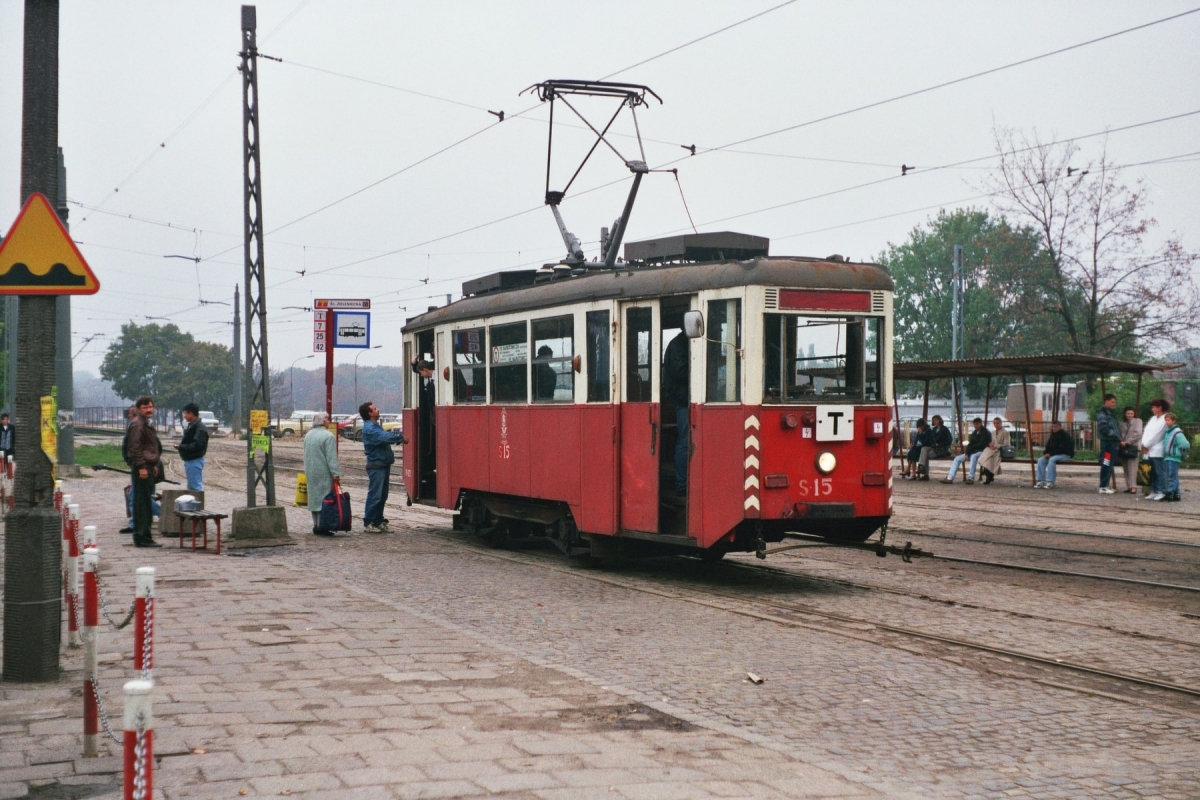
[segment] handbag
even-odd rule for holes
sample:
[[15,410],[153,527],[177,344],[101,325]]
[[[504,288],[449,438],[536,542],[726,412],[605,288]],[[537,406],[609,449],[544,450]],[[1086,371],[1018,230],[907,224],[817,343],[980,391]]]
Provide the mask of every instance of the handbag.
[[335,480],[331,491],[324,497],[322,501],[318,527],[323,530],[330,531],[347,531],[351,530],[352,517],[349,493],[341,491],[340,483]]
[[1122,460],[1136,460],[1139,456],[1139,449],[1135,446],[1122,446],[1119,451],[1119,454]]
[[1015,446],[1009,445],[1005,445],[1000,447],[1001,460],[1011,460],[1016,458],[1016,450]]
[[1138,464],[1137,475],[1137,485],[1148,487],[1153,485],[1154,475],[1153,464],[1147,460],[1143,460]]

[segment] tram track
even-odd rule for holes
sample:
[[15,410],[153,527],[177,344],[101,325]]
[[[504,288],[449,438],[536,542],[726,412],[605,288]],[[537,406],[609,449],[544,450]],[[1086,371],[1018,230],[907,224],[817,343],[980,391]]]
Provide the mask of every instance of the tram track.
[[[886,646],[890,644],[871,635],[872,631],[881,631],[898,637],[936,643],[1049,669],[1059,670],[1135,687],[1157,690],[1200,700],[1200,688],[1106,669],[1095,666],[945,635],[860,617],[822,610],[764,595],[748,597],[706,587],[703,591],[683,589],[674,585],[646,585],[635,581],[550,563],[544,559],[525,554],[492,550],[462,542],[448,532],[425,528],[426,533],[470,551],[474,555],[536,567],[666,599],[684,602],[788,627],[808,629]],[[1031,680],[1056,687],[1131,702],[1145,701],[1146,697],[1126,696],[1106,690],[1060,683],[1002,670],[990,670],[1005,677]],[[828,579],[778,568],[727,561],[724,566],[738,569],[779,574],[793,579],[824,582]],[[895,645],[910,652],[918,652],[901,645]],[[841,625],[825,624],[805,617]],[[768,613],[761,609],[770,609],[777,613]]]
[[[1035,507],[1037,516],[1064,519],[1078,519],[1078,517],[1064,517],[1053,514],[1054,509],[1065,507],[1085,508],[1094,513],[1099,509],[1096,504],[1061,501],[1055,496],[1052,506],[1033,498],[1014,496],[1006,494],[1003,498],[1006,508],[1016,503]],[[1145,502],[1144,506],[1132,507],[1116,505],[1103,506],[1104,514],[1114,513],[1123,515],[1136,514],[1140,524],[1144,524],[1144,519],[1149,515],[1188,520],[1193,520],[1197,517],[1193,513],[1163,510],[1158,503]],[[897,511],[907,507],[940,511],[945,511],[945,504],[929,503],[915,501],[909,496],[894,494]],[[1200,533],[1200,527],[1157,523],[1155,526]],[[1104,520],[1105,524],[1122,525],[1122,520]]]
[[[983,539],[951,534],[928,532],[898,528],[892,528],[891,532],[950,541],[1029,549],[1110,558],[1133,560],[1142,560],[1181,564],[1200,567],[1200,562],[1163,557],[1091,550],[1085,550],[991,539]],[[1040,529],[1010,527],[997,525],[989,527],[1035,531]],[[1123,536],[1123,540],[1144,542],[1146,541]],[[1168,544],[1164,542],[1155,542],[1155,544]]]

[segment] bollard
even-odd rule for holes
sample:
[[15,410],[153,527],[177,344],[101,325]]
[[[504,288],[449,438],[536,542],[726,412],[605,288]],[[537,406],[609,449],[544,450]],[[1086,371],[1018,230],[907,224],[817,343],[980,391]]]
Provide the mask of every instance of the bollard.
[[134,680],[126,683],[124,687],[125,704],[124,711],[124,765],[123,800],[150,800],[153,795],[153,755],[152,682],[148,680]]
[[141,671],[142,680],[150,680],[153,663],[153,629],[154,583],[155,569],[151,567],[141,567],[136,570],[136,583],[134,647],[134,668]]
[[89,548],[93,548],[97,547],[97,527],[93,525],[83,527],[79,545],[81,549],[85,551]]
[[[98,613],[99,605],[97,575],[98,561],[98,550],[94,547],[88,547],[83,550],[84,606],[83,626],[81,631],[84,651],[84,683],[83,688],[84,710],[84,744],[83,757],[98,757],[99,720],[98,695],[95,678],[98,673]],[[94,545],[95,526],[88,526],[85,530],[85,539],[90,530]]]
[[78,623],[79,601],[79,553],[78,540],[75,534],[75,525],[78,519],[78,505],[70,502],[72,495],[63,495],[63,523],[65,584],[64,588],[68,620],[68,646],[73,648],[79,646]]

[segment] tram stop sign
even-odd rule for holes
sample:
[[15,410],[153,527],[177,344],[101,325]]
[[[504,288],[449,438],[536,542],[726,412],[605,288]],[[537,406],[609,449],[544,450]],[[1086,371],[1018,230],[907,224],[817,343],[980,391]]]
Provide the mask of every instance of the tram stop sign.
[[0,246],[0,295],[89,295],[99,292],[100,284],[45,196],[40,193],[32,193]]

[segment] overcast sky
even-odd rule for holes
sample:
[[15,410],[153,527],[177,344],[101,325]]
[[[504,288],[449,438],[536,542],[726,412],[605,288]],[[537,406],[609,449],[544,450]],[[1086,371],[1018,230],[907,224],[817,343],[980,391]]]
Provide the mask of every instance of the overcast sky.
[[[663,98],[638,114],[648,163],[679,167],[679,187],[670,174],[652,174],[643,182],[626,241],[691,229],[679,189],[699,230],[736,230],[771,237],[771,253],[871,259],[941,208],[987,205],[980,186],[990,162],[950,170],[933,167],[992,154],[996,124],[1065,139],[1200,110],[1200,14],[1194,14],[990,75],[713,152],[704,151],[928,87],[1187,11],[1190,2],[829,3],[799,0],[632,69],[626,68],[780,4],[768,2],[333,2],[329,0],[268,0],[258,4],[259,47],[283,63],[260,60],[261,129],[271,365],[282,370],[311,352],[311,313],[289,309],[322,297],[373,298],[373,350],[359,364],[399,364],[403,320],[459,292],[463,278],[556,260],[564,251],[549,210],[543,206],[547,113],[522,89],[548,78],[601,78],[647,84]],[[60,139],[68,165],[71,233],[104,286],[98,295],[74,300],[75,349],[94,333],[75,366],[97,372],[105,348],[125,322],[165,316],[200,338],[231,344],[232,308],[199,300],[229,302],[243,275],[239,3],[231,2],[63,2],[61,6]],[[7,229],[19,209],[22,0],[0,0],[0,228]],[[1161,235],[1178,232],[1189,249],[1200,249],[1200,163],[1192,157],[1126,169],[1125,178],[1146,180]],[[561,210],[593,257],[598,233],[620,213],[628,182],[582,195],[582,191],[629,176],[614,153],[601,149],[582,172]],[[1115,164],[1131,164],[1196,152],[1200,114],[1109,135],[1107,149]],[[560,187],[589,143],[580,129],[556,129],[555,183]],[[636,141],[625,136],[612,139],[627,158],[636,157]],[[1085,156],[1099,154],[1104,137],[1080,141]],[[470,140],[401,173],[395,173],[474,133]],[[201,256],[199,265],[164,255]],[[626,113],[617,132],[633,133]],[[918,167],[900,179],[901,163]]]

